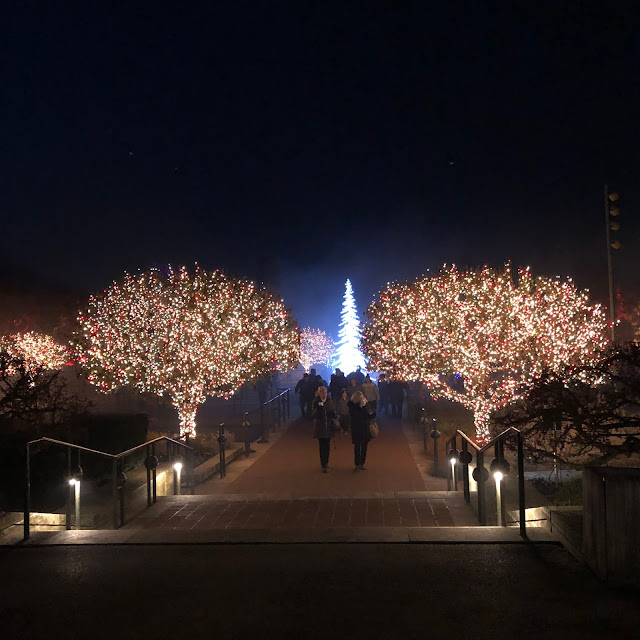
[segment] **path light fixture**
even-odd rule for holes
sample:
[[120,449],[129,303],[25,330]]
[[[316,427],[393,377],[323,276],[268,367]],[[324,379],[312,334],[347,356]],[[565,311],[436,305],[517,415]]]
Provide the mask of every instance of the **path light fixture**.
[[[75,529],[78,530],[81,528],[80,523],[80,491],[81,479],[83,475],[83,469],[79,466],[68,476],[69,493],[70,491],[69,500],[74,502],[75,506]],[[68,515],[69,511],[67,511]]]
[[459,453],[457,449],[453,446],[448,452],[447,456],[451,466],[451,482],[455,491],[457,491],[456,464],[458,460]]
[[503,526],[502,511],[501,488],[501,482],[504,477],[502,471],[498,470],[493,473],[496,485],[496,494],[497,516],[497,522],[498,526]]
[[182,461],[178,460],[173,464],[174,474],[174,495],[181,495],[181,473],[183,465]]
[[505,526],[502,507],[501,485],[502,481],[508,474],[510,467],[509,463],[502,458],[494,458],[490,465],[490,469],[493,474],[496,486],[497,526]]

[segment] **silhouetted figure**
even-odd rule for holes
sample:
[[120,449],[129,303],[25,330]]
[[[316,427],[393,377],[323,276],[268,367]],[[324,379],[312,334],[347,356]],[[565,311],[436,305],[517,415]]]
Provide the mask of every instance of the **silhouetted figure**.
[[329,386],[331,398],[335,400],[340,398],[341,396],[342,389],[347,388],[349,383],[343,372],[338,368],[337,368],[330,378],[330,384]]
[[355,372],[350,373],[347,377],[350,378],[355,378],[357,382],[360,387],[363,383],[365,377],[361,370],[361,366],[358,366]]
[[389,383],[386,378],[386,374],[380,374],[378,380],[379,402],[379,410],[384,412],[386,416],[388,414],[389,398]]
[[307,390],[309,387],[309,374],[304,373],[302,378],[297,382],[295,389],[295,393],[299,394],[299,401],[301,413],[304,418],[306,414],[305,409],[307,398]]
[[392,416],[394,417],[401,418],[403,409],[404,397],[404,392],[406,385],[405,383],[395,378],[393,378],[389,383],[389,390],[390,402],[392,410]]

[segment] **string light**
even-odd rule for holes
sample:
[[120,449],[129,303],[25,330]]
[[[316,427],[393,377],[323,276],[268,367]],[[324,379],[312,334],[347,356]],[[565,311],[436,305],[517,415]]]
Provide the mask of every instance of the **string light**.
[[[567,365],[591,363],[607,344],[605,315],[600,305],[589,306],[587,295],[579,291],[570,279],[534,277],[528,269],[519,270],[516,286],[509,265],[502,271],[488,269],[462,271],[445,265],[437,276],[424,278],[413,283],[388,285],[367,310],[369,324],[365,326],[362,345],[372,369],[390,371],[402,379],[423,381],[429,386],[434,397],[443,397],[460,403],[473,411],[477,440],[484,443],[489,437],[489,416],[495,410],[519,398],[545,370],[558,371]],[[452,376],[461,377],[462,383],[455,384]]]
[[177,270],[170,268],[166,275],[155,269],[133,276],[129,275],[100,294],[90,298],[88,305],[78,318],[80,328],[75,338],[79,359],[88,371],[88,379],[106,393],[126,384],[141,391],[169,396],[179,415],[181,436],[196,436],[195,416],[197,408],[209,395],[228,398],[245,382],[269,371],[293,368],[300,357],[300,339],[298,327],[281,300],[251,282],[227,277],[219,271],[207,272],[197,266],[193,276],[184,267]]
[[15,361],[19,360],[23,361],[28,369],[35,368],[41,368],[54,370],[60,368],[69,363],[70,355],[68,349],[54,340],[51,336],[34,332],[26,332],[0,337],[0,351],[8,357],[5,370],[8,375],[15,375],[17,371]]
[[300,356],[300,363],[307,372],[313,364],[327,364],[333,353],[333,342],[329,336],[323,331],[307,327],[302,329],[301,333]]

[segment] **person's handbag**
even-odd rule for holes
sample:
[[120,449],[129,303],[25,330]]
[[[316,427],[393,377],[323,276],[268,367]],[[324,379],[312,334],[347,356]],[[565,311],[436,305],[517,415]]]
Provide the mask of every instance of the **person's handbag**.
[[371,438],[374,439],[379,435],[379,428],[376,421],[374,420],[370,422],[369,427]]

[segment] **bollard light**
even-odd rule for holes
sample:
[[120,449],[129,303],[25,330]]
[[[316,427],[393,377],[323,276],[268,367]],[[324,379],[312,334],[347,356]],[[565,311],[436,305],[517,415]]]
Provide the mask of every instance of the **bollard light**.
[[497,522],[498,526],[503,526],[502,513],[501,486],[501,482],[504,477],[502,471],[498,470],[493,473],[496,485],[496,496],[497,518]]
[[176,461],[173,466],[174,470],[174,495],[181,495],[181,472],[183,465],[181,461]]

